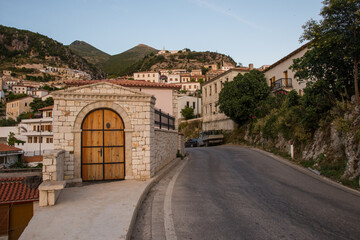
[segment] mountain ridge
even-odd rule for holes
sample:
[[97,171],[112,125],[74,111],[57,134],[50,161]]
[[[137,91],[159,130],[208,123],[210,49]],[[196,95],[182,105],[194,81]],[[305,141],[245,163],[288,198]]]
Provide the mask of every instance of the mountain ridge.
[[83,71],[89,73],[94,78],[101,79],[106,77],[106,74],[102,70],[88,62],[86,60],[72,52],[68,47],[44,35],[26,30],[22,30],[15,28],[0,25],[0,65],[2,69],[13,67],[14,65],[29,64],[42,64],[57,67],[61,67],[70,68]]

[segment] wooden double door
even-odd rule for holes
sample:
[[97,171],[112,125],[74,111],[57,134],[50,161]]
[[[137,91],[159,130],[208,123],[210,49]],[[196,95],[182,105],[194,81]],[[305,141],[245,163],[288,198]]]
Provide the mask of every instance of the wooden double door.
[[120,180],[125,178],[125,152],[124,129],[124,125],[120,116],[112,110],[106,109],[99,109],[89,113],[85,118],[82,125],[82,138],[81,153],[82,151],[81,172],[83,181],[112,180]]

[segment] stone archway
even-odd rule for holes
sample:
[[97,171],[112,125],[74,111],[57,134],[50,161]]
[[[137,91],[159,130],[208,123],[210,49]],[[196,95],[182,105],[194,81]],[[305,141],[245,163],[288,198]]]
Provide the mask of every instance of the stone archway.
[[77,115],[75,120],[73,129],[72,131],[74,135],[74,178],[80,181],[81,177],[81,135],[82,131],[81,127],[83,121],[88,114],[93,111],[97,109],[107,108],[113,111],[119,115],[122,119],[124,124],[125,142],[125,170],[126,168],[125,175],[125,179],[129,179],[133,178],[132,167],[132,155],[131,151],[132,135],[132,131],[133,131],[130,119],[126,111],[119,105],[109,101],[102,101],[100,102],[94,102],[89,104],[82,109]]

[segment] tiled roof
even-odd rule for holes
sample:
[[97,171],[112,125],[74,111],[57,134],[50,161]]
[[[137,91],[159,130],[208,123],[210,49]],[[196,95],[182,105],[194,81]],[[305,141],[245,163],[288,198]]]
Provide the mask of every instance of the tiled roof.
[[35,201],[39,199],[39,192],[37,188],[38,185],[35,187],[28,186],[28,184],[25,184],[25,178],[23,177],[14,177],[12,178],[0,178],[0,204],[10,203],[17,202],[22,202]]
[[42,162],[43,160],[43,156],[23,156],[22,160],[28,163],[35,162]]
[[181,85],[172,85],[161,83],[145,82],[147,81],[141,80],[135,80],[115,79],[106,79],[104,80],[93,80],[81,81],[83,80],[66,82],[67,86],[77,86],[86,85],[103,82],[107,82],[118,85],[126,87],[139,87],[158,88],[164,88],[177,89],[181,89]]
[[0,152],[8,152],[17,151],[21,151],[22,149],[11,146],[5,144],[1,144],[0,142]]
[[50,105],[52,106],[49,106],[38,109],[40,111],[52,110],[54,106],[55,105]]

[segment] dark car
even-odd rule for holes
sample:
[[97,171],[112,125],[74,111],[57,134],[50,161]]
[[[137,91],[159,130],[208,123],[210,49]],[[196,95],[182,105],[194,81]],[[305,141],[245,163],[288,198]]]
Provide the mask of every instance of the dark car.
[[185,142],[185,147],[198,147],[198,143],[197,139],[190,139]]

